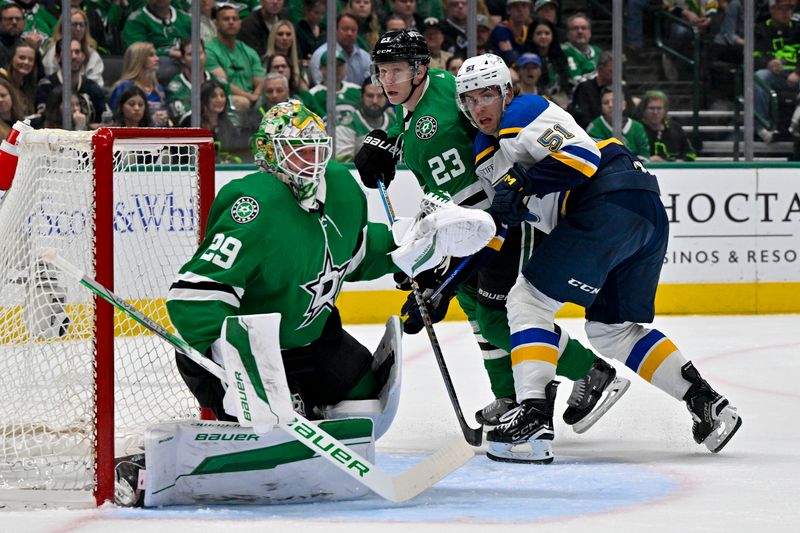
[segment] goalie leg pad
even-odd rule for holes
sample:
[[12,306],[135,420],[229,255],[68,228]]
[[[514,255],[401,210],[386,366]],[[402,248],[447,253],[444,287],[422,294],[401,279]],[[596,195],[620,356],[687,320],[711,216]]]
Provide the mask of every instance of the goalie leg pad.
[[378,381],[382,385],[377,399],[361,400],[346,400],[333,405],[323,407],[321,411],[325,419],[335,419],[353,417],[367,417],[373,420],[376,440],[387,432],[396,415],[400,400],[402,357],[402,324],[398,316],[393,316],[387,321],[385,332],[373,356],[372,370]]
[[[260,434],[231,422],[191,421],[177,421],[150,426],[145,433],[146,473],[144,507],[202,504],[262,504],[292,501],[344,500],[363,496],[370,492],[367,487],[329,463],[285,431]],[[374,441],[371,436],[373,428],[370,419],[346,419],[320,422],[319,426],[369,461],[374,461]],[[318,438],[315,442],[324,450],[329,446]],[[339,455],[344,458],[344,450]]]
[[227,317],[223,325],[220,347],[229,384],[223,402],[226,412],[236,416],[242,426],[255,428],[259,432],[269,432],[277,423],[287,423],[294,420],[294,412],[279,344],[280,315],[276,313]]

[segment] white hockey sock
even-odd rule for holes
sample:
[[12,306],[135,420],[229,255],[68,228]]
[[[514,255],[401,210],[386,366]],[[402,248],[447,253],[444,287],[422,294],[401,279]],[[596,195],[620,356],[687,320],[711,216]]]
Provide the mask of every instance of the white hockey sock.
[[658,330],[645,328],[639,324],[628,322],[617,324],[606,324],[591,321],[586,323],[585,329],[591,343],[602,355],[619,360],[644,379],[680,401],[688,389],[690,385],[681,375],[681,367],[688,361],[685,357],[670,339]]

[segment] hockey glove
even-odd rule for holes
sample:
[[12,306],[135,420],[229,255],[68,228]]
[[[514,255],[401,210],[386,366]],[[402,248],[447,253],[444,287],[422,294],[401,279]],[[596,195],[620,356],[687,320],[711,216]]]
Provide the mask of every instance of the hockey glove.
[[494,187],[495,193],[491,209],[494,215],[503,223],[509,226],[516,226],[527,220],[536,220],[528,210],[525,199],[532,194],[533,184],[524,167],[516,162]]
[[[442,282],[457,264],[460,259],[446,257],[439,266],[419,273],[414,279],[421,290],[428,289],[437,289]],[[397,290],[408,291],[412,290],[412,286],[411,279],[403,272],[394,273],[393,276]]]
[[[415,277],[416,284],[422,292],[423,298],[427,303],[427,307],[433,323],[441,321],[446,315],[450,300],[455,294],[458,284],[454,283],[438,295],[434,302],[427,302],[430,297],[461,261],[461,259],[447,257],[440,266],[423,272]],[[406,318],[404,324],[404,332],[408,334],[418,333],[425,326],[415,298],[413,292],[408,297],[401,310],[401,315]],[[396,273],[394,277],[398,290],[412,290],[411,281],[404,273]]]
[[[403,329],[405,334],[415,334],[422,330],[424,326],[424,322],[418,305],[413,292],[409,294],[407,299],[401,310],[402,315],[407,317],[403,324]],[[426,303],[427,310],[431,318],[432,323],[437,323],[445,318],[452,295],[449,297],[440,294],[434,301]],[[427,299],[434,291],[434,289],[424,289],[422,292],[423,299]]]
[[359,173],[362,182],[366,187],[375,189],[379,179],[387,188],[395,176],[395,168],[400,157],[400,150],[397,137],[388,137],[385,131],[377,129],[367,134],[360,149],[354,158],[354,163]]

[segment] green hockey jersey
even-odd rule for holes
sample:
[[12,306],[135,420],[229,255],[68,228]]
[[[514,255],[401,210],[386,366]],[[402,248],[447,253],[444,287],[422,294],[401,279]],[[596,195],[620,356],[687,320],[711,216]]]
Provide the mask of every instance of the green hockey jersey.
[[573,87],[586,80],[596,77],[597,64],[601,50],[597,46],[590,44],[585,53],[581,51],[569,42],[562,45],[562,49],[567,59],[567,63],[569,80]]
[[342,162],[351,162],[360,149],[366,135],[376,128],[385,131],[389,129],[395,118],[394,114],[390,111],[384,111],[379,124],[375,127],[370,126],[368,121],[363,115],[360,109],[343,114],[336,124],[335,136],[336,134],[336,160]]
[[[166,96],[169,114],[174,124],[178,125],[191,114],[191,104],[192,90],[190,80],[186,78],[185,74],[181,72],[170,81],[166,88]],[[219,82],[223,87],[227,97],[226,111],[229,118],[234,126],[239,126],[239,117],[234,107],[229,86],[226,80],[220,79],[207,71],[204,71],[204,80],[214,80]]]
[[[640,122],[630,118],[624,118],[624,123],[621,131],[625,145],[632,153],[645,160],[649,160],[651,155],[650,152],[649,139],[643,124]],[[603,116],[599,116],[591,122],[586,131],[589,135],[599,140],[609,139],[613,137],[613,126]]]
[[155,47],[158,55],[167,55],[171,49],[179,49],[180,40],[190,38],[192,20],[187,14],[172,7],[171,8],[169,20],[163,21],[151,13],[146,6],[140,10],[133,12],[125,22],[122,32],[122,41],[126,49],[136,42],[151,42]]
[[465,207],[489,208],[490,203],[475,173],[473,161],[473,140],[477,131],[466,116],[460,112],[456,102],[455,78],[446,71],[431,69],[428,74],[424,91],[412,114],[401,106],[396,106],[397,121],[389,131],[389,136],[401,135],[403,143],[402,155],[404,164],[413,172],[424,192],[444,190],[450,194],[454,202]]
[[[359,85],[345,81],[343,81],[341,87],[336,93],[336,100],[335,107],[336,117],[335,122],[338,124],[343,116],[348,113],[356,111],[360,106],[361,95],[362,91]],[[324,119],[327,115],[327,87],[321,83],[313,87],[308,91],[311,97],[310,100],[306,99],[307,107]]]
[[288,186],[267,172],[257,172],[231,182],[221,189],[211,208],[207,223],[207,234],[194,255],[182,268],[168,295],[167,307],[171,320],[182,337],[202,354],[218,339],[224,318],[233,315],[281,313],[280,345],[283,350],[303,346],[319,338],[326,320],[333,309],[344,281],[373,279],[397,270],[388,254],[395,246],[388,227],[382,224],[367,222],[367,199],[347,168],[337,162],[330,162],[320,187],[320,198],[325,204],[320,212],[306,212],[300,208]]

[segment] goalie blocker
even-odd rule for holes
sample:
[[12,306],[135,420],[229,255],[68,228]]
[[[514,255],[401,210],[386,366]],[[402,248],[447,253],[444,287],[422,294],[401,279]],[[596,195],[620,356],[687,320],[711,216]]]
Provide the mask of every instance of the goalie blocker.
[[[145,434],[146,468],[118,468],[118,492],[131,502],[142,499],[134,492],[145,489],[144,506],[158,506],[197,503],[266,503],[292,500],[359,498],[369,491],[362,483],[331,465],[321,454],[327,454],[356,473],[366,473],[370,467],[319,433],[314,426],[300,422],[291,425],[294,432],[315,445],[310,448],[285,432],[272,430],[274,425],[294,419],[277,336],[280,318],[277,314],[230,317],[226,319],[220,341],[215,344],[215,353],[223,360],[230,384],[225,394],[224,404],[226,412],[253,428],[230,422],[187,421],[161,424],[148,428]],[[376,399],[348,400],[316,410],[319,415],[334,419],[320,422],[320,427],[370,462],[374,461],[374,441],[387,431],[397,411],[400,389],[401,332],[399,317],[392,317],[387,321],[385,333],[372,358],[372,371],[385,381]]]

